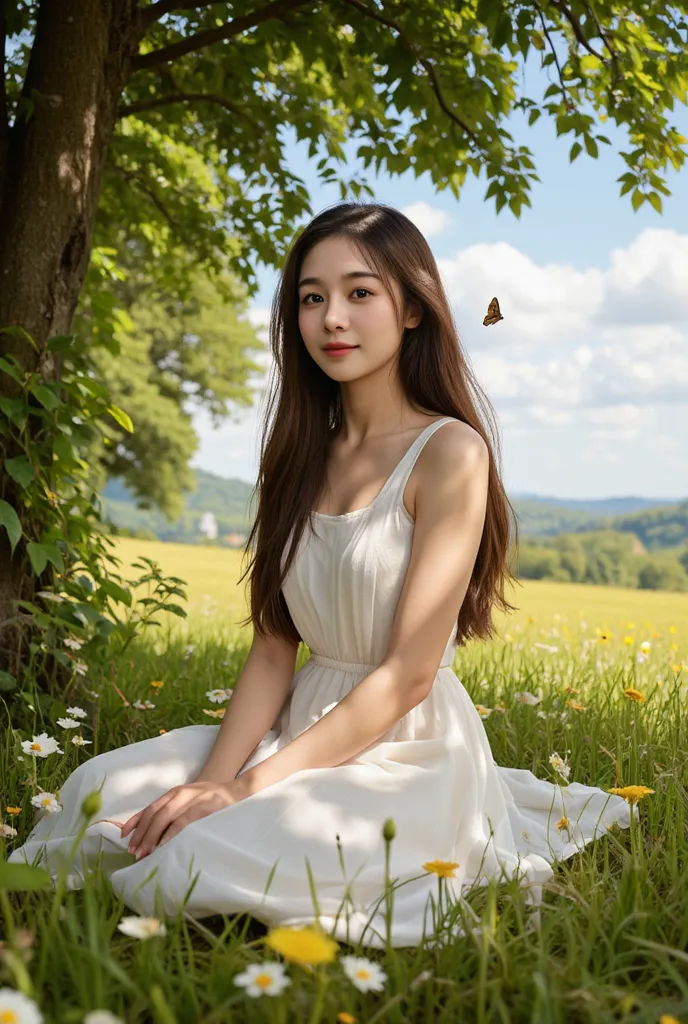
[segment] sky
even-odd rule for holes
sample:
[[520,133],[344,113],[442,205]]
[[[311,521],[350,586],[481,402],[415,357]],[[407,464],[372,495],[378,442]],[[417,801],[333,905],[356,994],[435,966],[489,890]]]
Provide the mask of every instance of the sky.
[[[412,172],[396,177],[364,172],[377,200],[392,204],[410,217],[425,234],[437,261],[469,361],[497,416],[504,482],[509,496],[526,493],[571,500],[632,496],[675,501],[688,497],[688,166],[666,172],[668,195],[661,216],[647,203],[634,213],[629,193],[620,198],[617,178],[628,169],[618,151],[633,149],[625,132],[607,122],[595,131],[608,136],[613,146],[601,146],[597,160],[582,153],[572,165],[568,155],[574,135],[557,136],[554,122],[545,114],[531,128],[519,114],[505,122],[516,143],[529,146],[541,181],[532,183],[531,202],[518,219],[506,207],[496,215],[493,198],[485,201],[486,178],[468,177],[458,201],[447,191],[437,192],[427,174],[417,179]],[[256,381],[256,402],[250,410],[238,409],[216,430],[203,410],[193,412],[200,445],[191,465],[225,477],[256,483],[265,381]],[[309,188],[313,215],[340,199],[338,188],[320,183],[306,145],[286,136],[289,166]],[[257,325],[264,324],[279,276],[274,270],[259,268],[260,290],[251,303],[250,318]],[[539,98],[549,83],[549,74],[529,65],[525,74],[525,93]],[[504,321],[485,329],[481,321],[494,294],[498,297]],[[688,108],[677,104],[668,122],[688,139]],[[349,174],[358,168],[355,138],[347,148]]]

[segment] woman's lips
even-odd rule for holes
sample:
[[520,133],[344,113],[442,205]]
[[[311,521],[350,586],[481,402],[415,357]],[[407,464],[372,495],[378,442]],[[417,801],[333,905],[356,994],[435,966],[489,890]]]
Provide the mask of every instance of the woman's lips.
[[341,347],[337,347],[325,348],[324,351],[327,355],[332,356],[342,356],[357,349],[359,346],[343,346]]

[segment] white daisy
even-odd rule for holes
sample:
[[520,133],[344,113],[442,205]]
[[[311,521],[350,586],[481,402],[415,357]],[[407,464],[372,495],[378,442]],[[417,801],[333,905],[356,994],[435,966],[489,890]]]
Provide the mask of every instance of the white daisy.
[[165,924],[155,917],[148,917],[128,916],[123,918],[118,925],[118,929],[125,934],[135,938],[146,939],[156,936],[162,936],[166,935],[166,929]]
[[76,673],[83,676],[88,672],[88,665],[82,662],[75,662],[73,666]]
[[0,1020],[18,1024],[43,1024],[44,1018],[37,1004],[23,993],[4,986],[0,991]]
[[17,830],[10,826],[4,823],[0,823],[0,836],[7,838],[14,838],[17,834]]
[[570,766],[555,752],[550,756],[549,760],[554,769],[565,778],[568,779],[570,774]]
[[79,706],[74,706],[67,709],[66,713],[73,718],[85,719],[87,716],[87,712]]
[[211,702],[220,703],[230,698],[233,693],[232,689],[226,688],[227,689],[218,688],[206,691],[205,695]]
[[62,809],[55,794],[48,792],[42,792],[32,797],[31,801],[32,805],[49,813],[54,813],[58,812]]
[[64,646],[70,649],[75,650],[79,650],[83,646],[83,642],[78,639],[70,637],[66,637],[64,641]]
[[138,700],[134,702],[132,706],[138,709],[143,710],[147,710],[152,709],[157,705],[147,700],[143,702]]
[[514,693],[514,698],[520,702],[532,705],[538,704],[541,698],[535,696],[531,693],[527,691]]
[[31,741],[28,740],[22,741],[22,751],[36,757],[45,757],[53,753],[64,753],[64,751],[60,748],[56,739],[48,737],[47,733],[43,733],[35,735]]
[[357,989],[362,992],[382,990],[387,977],[385,973],[379,965],[369,959],[348,955],[340,956],[340,961],[345,972]]
[[488,708],[481,704],[475,704],[476,709],[481,717],[482,718],[489,718],[490,714],[492,713],[492,709]]
[[639,650],[636,655],[636,662],[640,664],[647,662],[648,658],[647,654]]
[[245,988],[247,995],[254,997],[265,995],[275,996],[280,994],[283,990],[291,984],[291,980],[285,973],[285,966],[278,962],[265,962],[264,964],[249,964],[243,972],[234,976],[233,980],[236,985]]
[[82,725],[78,720],[70,718],[57,718],[57,724],[65,729],[71,729],[78,728]]
[[71,742],[74,745],[78,746],[91,745],[92,741],[85,740],[81,734],[72,737]]

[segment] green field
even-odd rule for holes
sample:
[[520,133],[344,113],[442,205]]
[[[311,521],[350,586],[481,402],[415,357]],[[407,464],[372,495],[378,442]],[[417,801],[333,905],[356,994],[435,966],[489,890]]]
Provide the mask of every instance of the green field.
[[[672,625],[683,626],[684,636],[688,625],[688,593],[637,590],[544,581],[526,580],[511,593],[510,602],[519,609],[508,616],[495,612],[495,624],[500,633],[511,632],[518,623],[525,625],[528,615],[544,628],[549,628],[554,616],[573,633],[579,633],[581,619],[591,631],[596,627],[614,632],[626,631],[626,622],[633,621],[640,640],[650,638],[654,629],[663,633]],[[213,632],[225,628],[231,632],[237,629],[237,623],[248,614],[245,600],[248,576],[240,583],[238,579],[249,563],[241,551],[211,547],[163,543],[127,538],[117,538],[115,553],[122,561],[122,575],[127,576],[129,565],[142,555],[158,562],[164,574],[175,575],[187,581],[188,621],[172,619],[174,629],[180,623],[196,632],[212,626]]]
[[[235,981],[248,966],[281,963],[268,946],[268,928],[247,915],[215,916],[196,922],[178,916],[167,923],[167,933],[144,941],[118,932],[118,923],[132,912],[116,898],[99,868],[80,891],[28,891],[28,878],[4,891],[0,855],[0,915],[14,948],[0,962],[0,984],[21,988],[43,1006],[46,1024],[92,1024],[85,1011],[106,1007],[118,1015],[107,1024],[426,1024],[617,1024],[684,1024],[688,1019],[688,691],[688,595],[528,581],[516,594],[517,613],[496,618],[499,635],[489,642],[472,642],[457,651],[454,670],[481,714],[496,764],[532,770],[538,777],[563,785],[550,758],[566,756],[572,782],[608,787],[646,787],[637,824],[626,830],[615,828],[569,859],[557,863],[537,917],[526,906],[524,892],[517,883],[470,888],[462,893],[481,923],[468,937],[456,938],[460,906],[449,907],[434,944],[377,953],[341,943],[331,961],[312,968],[284,959],[290,986],[278,996],[251,998]],[[173,631],[148,629],[120,655],[114,653],[43,713],[4,731],[0,744],[0,793],[8,852],[25,839],[33,820],[32,799],[41,791],[57,795],[72,771],[95,754],[189,725],[215,725],[209,689],[234,686],[247,654],[252,630],[238,631],[235,624],[246,613],[240,551],[126,540],[119,540],[116,551],[127,565],[141,555],[157,560],[163,572],[188,580],[189,619],[169,618]],[[65,740],[59,720],[71,703],[86,710],[82,726],[88,747],[65,744],[63,754],[27,759],[20,744],[41,731]],[[386,979],[380,992],[360,992],[343,972],[339,954],[369,955]],[[538,699],[526,704],[515,695],[527,690]]]

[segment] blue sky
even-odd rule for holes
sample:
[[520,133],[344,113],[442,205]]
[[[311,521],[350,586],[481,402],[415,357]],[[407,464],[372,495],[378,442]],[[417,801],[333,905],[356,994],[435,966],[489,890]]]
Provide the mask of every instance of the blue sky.
[[[611,139],[595,161],[582,153],[572,165],[567,157],[574,136],[557,137],[554,122],[545,115],[531,128],[519,114],[506,124],[515,142],[529,146],[541,181],[532,185],[531,203],[517,220],[506,207],[497,216],[493,200],[483,201],[487,181],[469,177],[459,199],[435,189],[427,174],[417,179],[412,172],[396,178],[365,172],[376,198],[405,211],[425,233],[442,272],[466,353],[496,412],[500,428],[505,483],[510,494],[527,492],[564,498],[599,498],[625,495],[677,499],[688,496],[688,182],[688,162],[679,172],[669,169],[666,182],[673,194],[665,198],[662,216],[646,204],[634,214],[628,194],[620,198],[618,178],[627,168],[617,151],[633,149],[624,133],[607,122],[597,130]],[[215,431],[202,411],[194,416],[200,446],[192,464],[225,477],[256,481],[261,407],[240,411]],[[287,150],[290,168],[303,179],[311,194],[313,214],[340,199],[338,189],[319,183],[305,146],[291,140]],[[278,281],[275,271],[259,268],[260,290],[252,303],[251,318],[260,324]],[[482,327],[483,309],[494,293],[499,297],[505,320],[489,330]],[[528,68],[525,93],[539,98],[549,82],[541,71]],[[677,105],[668,122],[688,138],[688,109]],[[357,168],[355,139],[349,147],[349,171]]]

